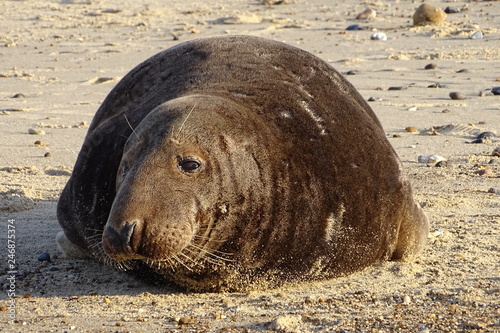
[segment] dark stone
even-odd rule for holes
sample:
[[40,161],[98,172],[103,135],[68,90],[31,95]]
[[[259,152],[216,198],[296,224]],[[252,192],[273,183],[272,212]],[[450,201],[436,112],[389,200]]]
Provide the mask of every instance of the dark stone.
[[51,261],[50,254],[46,252],[41,253],[38,257],[38,261],[42,261],[40,262],[47,261]]
[[359,25],[355,24],[348,26],[345,30],[355,31],[359,30],[363,30]]
[[500,189],[490,188],[488,191],[488,193],[493,193],[499,195],[500,195]]
[[462,100],[466,99],[465,95],[462,94],[458,92],[450,92],[449,95],[450,98],[454,100]]
[[491,143],[493,138],[497,137],[496,136],[494,133],[490,132],[482,132],[477,136],[475,140],[470,143]]
[[461,9],[456,7],[449,7],[449,6],[445,8],[444,12],[448,14],[453,14],[460,13],[461,11]]

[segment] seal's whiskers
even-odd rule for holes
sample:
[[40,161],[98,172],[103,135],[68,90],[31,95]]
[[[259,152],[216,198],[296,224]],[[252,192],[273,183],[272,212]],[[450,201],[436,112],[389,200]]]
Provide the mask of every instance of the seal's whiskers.
[[[209,261],[209,259],[214,260],[216,261],[214,263],[220,264],[222,262],[233,262],[234,260],[228,258],[222,257],[225,256],[231,256],[232,254],[219,251],[215,250],[211,252],[204,249],[199,246],[196,245],[191,243],[186,249],[189,250],[194,253],[197,251],[197,252],[202,252],[208,255],[208,257],[205,256],[205,260]],[[188,248],[191,247],[196,251],[194,251]],[[217,253],[221,255],[214,254]]]
[[177,134],[181,134],[180,133],[183,127],[193,111],[195,109],[196,105],[193,105],[193,106],[187,115],[180,127]]
[[[211,242],[223,244],[224,243],[227,241],[226,239],[222,240],[212,240],[211,237],[198,235],[194,235],[193,238],[194,239],[204,241],[209,241]],[[202,230],[202,228],[199,229]]]
[[170,258],[172,258],[183,266],[190,271],[192,271],[192,269],[183,262],[177,255],[174,255]]
[[182,252],[184,251],[184,250],[180,252],[179,251],[179,255],[186,258],[189,262],[190,261],[195,264],[198,262],[186,254]]
[[140,138],[138,134],[137,134],[132,126],[129,121],[126,114],[124,114],[124,117],[128,125],[131,129],[132,131],[138,139]]

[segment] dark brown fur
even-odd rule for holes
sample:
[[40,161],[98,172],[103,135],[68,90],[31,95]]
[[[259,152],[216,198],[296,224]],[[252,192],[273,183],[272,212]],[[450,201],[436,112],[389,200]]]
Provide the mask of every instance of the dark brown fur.
[[[93,119],[72,175],[61,196],[58,207],[58,218],[68,240],[98,259],[122,268],[160,275],[170,281],[194,290],[237,290],[274,287],[286,282],[323,279],[350,273],[375,263],[390,259],[412,260],[423,247],[428,229],[427,219],[413,198],[410,185],[402,175],[398,159],[373,111],[349,83],[325,62],[306,52],[279,42],[248,36],[226,36],[194,40],[169,49],[145,61],[124,77],[107,97]],[[182,172],[179,165],[187,158],[195,158],[202,166],[193,173]]]

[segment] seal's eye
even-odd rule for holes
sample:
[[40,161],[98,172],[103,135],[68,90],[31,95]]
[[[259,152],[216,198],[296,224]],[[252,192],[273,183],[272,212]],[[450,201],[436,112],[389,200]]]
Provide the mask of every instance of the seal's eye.
[[179,162],[179,166],[183,172],[190,173],[196,172],[201,166],[201,163],[198,161],[194,159],[190,158],[185,158],[187,159],[184,159]]

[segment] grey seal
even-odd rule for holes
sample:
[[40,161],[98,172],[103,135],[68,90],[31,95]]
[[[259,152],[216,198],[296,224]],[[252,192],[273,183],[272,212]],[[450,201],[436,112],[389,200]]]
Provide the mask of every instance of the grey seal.
[[62,230],[57,239],[63,250],[74,256],[89,256],[119,269],[128,270],[150,279],[157,279],[197,291],[236,291],[271,288],[284,284],[325,279],[348,274],[386,260],[413,260],[423,247],[428,233],[428,220],[413,196],[411,186],[401,171],[401,164],[373,111],[351,84],[328,64],[310,53],[283,43],[251,36],[218,36],[184,42],[155,55],[129,72],[108,95],[93,118],[72,174],[60,197],[57,214]]

